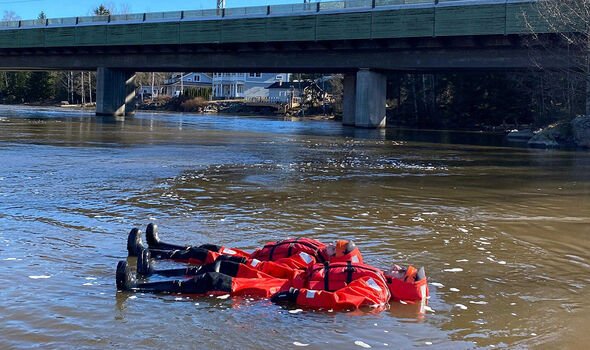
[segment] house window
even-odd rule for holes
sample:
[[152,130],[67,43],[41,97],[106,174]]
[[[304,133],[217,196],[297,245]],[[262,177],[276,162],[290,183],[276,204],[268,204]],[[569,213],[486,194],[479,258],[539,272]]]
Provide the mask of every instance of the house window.
[[244,91],[244,85],[238,85],[237,88],[237,93],[243,93]]
[[260,78],[262,73],[250,73],[249,76],[252,77],[256,78]]
[[195,77],[195,81],[199,82],[200,80],[200,75],[196,75]]
[[277,75],[275,79],[281,81],[283,80],[283,76],[281,75]]

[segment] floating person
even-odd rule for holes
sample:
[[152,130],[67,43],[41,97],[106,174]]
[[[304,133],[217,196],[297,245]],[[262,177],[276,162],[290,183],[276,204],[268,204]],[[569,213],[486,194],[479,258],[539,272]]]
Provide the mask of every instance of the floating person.
[[[318,262],[326,262],[349,261],[362,263],[363,259],[360,251],[352,241],[344,240],[339,240],[327,245],[319,241],[308,238],[292,238],[268,243],[251,254],[239,249],[231,248],[210,244],[197,246],[170,244],[162,241],[159,237],[157,225],[150,223],[146,229],[146,239],[151,256],[156,259],[169,259],[196,265],[202,265],[212,263],[222,255],[236,257],[235,261],[240,261],[240,258],[253,259],[261,261],[273,261],[291,257],[303,252],[311,256]],[[141,231],[135,227],[129,234],[127,244],[129,256],[138,256],[145,247],[141,238]]]
[[[356,246],[352,242],[342,241],[329,245],[318,245],[321,249],[312,249],[313,256],[295,247],[300,240],[286,244],[282,241],[269,244],[246,257],[243,251],[230,249],[240,253],[232,255],[220,254],[211,262],[203,265],[171,270],[156,270],[152,267],[150,258],[151,252],[167,251],[158,258],[173,258],[180,256],[168,252],[179,251],[194,255],[195,250],[188,246],[179,246],[162,243],[157,236],[157,227],[148,227],[147,233],[149,249],[142,249],[138,258],[138,273],[145,277],[155,273],[168,277],[183,276],[185,278],[170,281],[138,283],[133,272],[126,262],[120,261],[117,267],[117,289],[125,291],[185,294],[199,295],[204,294],[229,294],[235,296],[243,295],[268,298],[277,303],[293,303],[302,307],[321,308],[338,310],[345,309],[354,309],[364,306],[383,306],[391,299],[412,303],[420,301],[424,304],[428,295],[427,282],[423,267],[419,270],[410,266],[405,270],[396,265],[386,272],[362,263],[362,257]],[[211,245],[206,245],[210,250],[200,245],[198,252],[205,250],[219,254],[224,248]],[[200,256],[197,261],[207,261]],[[276,260],[261,261],[256,258]],[[169,249],[152,249],[152,247],[163,248]],[[130,234],[130,240],[136,239]]]

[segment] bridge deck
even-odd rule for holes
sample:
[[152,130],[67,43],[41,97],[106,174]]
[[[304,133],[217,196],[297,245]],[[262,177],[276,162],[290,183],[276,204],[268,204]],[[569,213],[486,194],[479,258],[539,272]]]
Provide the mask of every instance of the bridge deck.
[[349,0],[345,1],[239,8],[220,10],[203,10],[71,18],[6,22],[0,23],[0,49],[68,47],[93,46],[215,44],[323,41],[328,40],[360,40],[429,37],[525,34],[530,32],[523,15],[527,16],[539,32],[549,32],[548,28],[538,17],[534,0],[440,0],[436,1],[430,0]]

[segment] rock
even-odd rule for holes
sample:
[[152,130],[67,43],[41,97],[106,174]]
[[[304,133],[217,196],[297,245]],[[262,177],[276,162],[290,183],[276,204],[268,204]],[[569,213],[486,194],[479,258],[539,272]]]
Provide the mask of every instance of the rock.
[[571,124],[564,122],[558,122],[547,127],[539,132],[528,141],[528,145],[532,147],[549,148],[559,147],[561,144],[565,144],[571,136]]
[[520,130],[513,130],[508,133],[506,137],[509,141],[518,142],[525,142],[529,140],[535,136],[533,135],[535,135],[531,129],[524,129]]
[[572,127],[573,139],[577,146],[582,147],[590,148],[590,116],[577,116],[571,123]]

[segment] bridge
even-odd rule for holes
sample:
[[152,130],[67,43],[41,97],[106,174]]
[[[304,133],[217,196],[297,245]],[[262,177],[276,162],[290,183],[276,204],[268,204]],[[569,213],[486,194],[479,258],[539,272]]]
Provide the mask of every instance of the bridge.
[[[461,70],[487,70],[530,69],[533,64],[523,38],[530,35],[530,24],[548,40],[554,34],[539,16],[535,0],[348,0],[301,4],[67,18],[0,22],[0,70],[97,70],[97,115],[128,115],[133,113],[133,79],[136,71],[274,72],[332,72],[345,74],[344,124],[370,128],[384,126],[387,71],[427,72]],[[547,55],[543,64],[551,68],[564,63]]]

